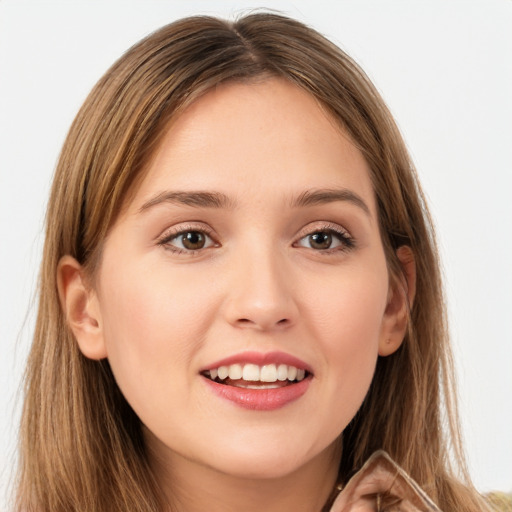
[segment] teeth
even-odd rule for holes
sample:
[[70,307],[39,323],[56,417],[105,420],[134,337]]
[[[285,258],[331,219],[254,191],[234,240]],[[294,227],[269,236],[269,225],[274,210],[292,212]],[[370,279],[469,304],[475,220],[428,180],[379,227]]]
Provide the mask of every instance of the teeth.
[[277,369],[277,379],[280,381],[286,381],[288,376],[288,369],[287,365],[281,364]]
[[257,390],[266,389],[277,389],[282,387],[278,385],[273,383],[269,383],[262,385],[251,384],[247,384],[243,383],[246,381],[242,381],[242,383],[236,385],[239,387],[246,389],[259,389]]
[[240,364],[235,364],[230,366],[229,367],[229,378],[233,380],[237,380],[241,379],[243,374],[242,367]]
[[251,364],[246,364],[243,368],[242,376],[243,380],[248,381],[259,381],[260,379],[260,369],[257,365]]
[[276,365],[272,364],[268,365],[266,365],[261,368],[260,376],[260,380],[263,382],[275,382],[277,379],[277,370]]
[[219,379],[223,380],[227,378],[229,374],[229,368],[226,366],[222,366],[218,368],[218,375]]
[[305,377],[305,370],[283,364],[277,365],[273,364],[265,365],[261,367],[254,364],[235,364],[227,366],[222,366],[218,368],[209,370],[209,376],[213,381],[218,377],[221,381],[228,378],[232,380],[243,380],[249,382],[257,382],[274,383],[278,381],[302,381]]

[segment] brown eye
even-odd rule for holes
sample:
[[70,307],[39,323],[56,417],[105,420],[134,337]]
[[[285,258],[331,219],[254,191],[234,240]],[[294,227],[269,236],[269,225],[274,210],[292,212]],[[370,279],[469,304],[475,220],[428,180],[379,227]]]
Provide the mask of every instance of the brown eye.
[[316,249],[324,250],[330,248],[332,244],[332,234],[324,231],[325,232],[317,232],[309,235],[309,244],[311,248]]
[[202,231],[198,230],[183,230],[167,237],[160,241],[159,244],[170,250],[180,253],[180,252],[185,253],[189,252],[191,253],[214,246],[216,244],[209,235]]
[[337,229],[330,228],[326,228],[311,232],[298,240],[294,245],[298,247],[302,247],[318,251],[324,251],[327,253],[337,250],[347,250],[354,247],[354,241],[350,234],[341,228]]
[[206,238],[204,234],[200,232],[196,231],[190,231],[179,235],[178,239],[181,238],[181,242],[184,248],[191,250],[196,250],[204,248],[206,242]]

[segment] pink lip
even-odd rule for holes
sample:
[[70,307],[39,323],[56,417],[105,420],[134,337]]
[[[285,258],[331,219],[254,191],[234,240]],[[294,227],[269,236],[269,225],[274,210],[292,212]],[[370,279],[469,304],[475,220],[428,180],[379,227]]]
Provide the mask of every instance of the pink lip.
[[213,381],[203,376],[204,381],[216,395],[246,409],[264,411],[271,411],[282,407],[296,400],[305,394],[312,380],[312,376],[310,375],[303,380],[297,383],[291,384],[281,388],[269,389],[250,389],[221,384]]
[[276,351],[264,353],[253,351],[246,351],[217,361],[202,369],[201,372],[234,364],[254,364],[260,366],[271,364],[284,364],[306,370],[309,374],[304,380],[278,388],[270,389],[249,389],[218,383],[202,375],[204,381],[216,395],[246,409],[264,411],[271,411],[282,407],[291,402],[296,400],[306,393],[312,380],[313,369],[305,362],[287,353]]
[[264,353],[253,351],[247,351],[223,359],[215,362],[202,369],[201,371],[217,368],[221,366],[228,366],[234,364],[254,364],[260,366],[271,364],[284,364],[308,371],[311,375],[313,373],[312,368],[303,361],[286,353],[277,351]]

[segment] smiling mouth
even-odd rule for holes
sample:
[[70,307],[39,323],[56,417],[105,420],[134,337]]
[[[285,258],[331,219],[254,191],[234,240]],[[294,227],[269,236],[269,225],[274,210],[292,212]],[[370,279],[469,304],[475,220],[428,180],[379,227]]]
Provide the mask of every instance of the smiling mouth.
[[222,366],[201,372],[203,376],[217,383],[230,386],[247,389],[273,389],[282,388],[302,381],[310,375],[307,370],[290,365],[282,364],[271,364],[260,366],[253,364],[233,364],[228,366]]

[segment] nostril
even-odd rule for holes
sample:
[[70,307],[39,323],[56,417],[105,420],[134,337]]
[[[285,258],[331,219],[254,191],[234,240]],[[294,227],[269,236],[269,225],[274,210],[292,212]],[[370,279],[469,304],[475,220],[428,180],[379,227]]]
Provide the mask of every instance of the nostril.
[[[248,318],[240,318],[235,322],[239,325],[258,325],[258,322],[255,321]],[[283,326],[281,325],[286,325],[290,322],[288,318],[284,318],[279,320],[273,325],[278,325]]]

